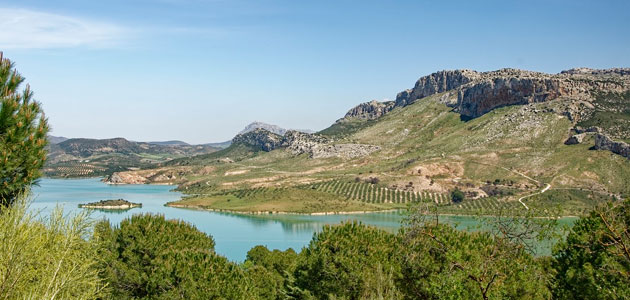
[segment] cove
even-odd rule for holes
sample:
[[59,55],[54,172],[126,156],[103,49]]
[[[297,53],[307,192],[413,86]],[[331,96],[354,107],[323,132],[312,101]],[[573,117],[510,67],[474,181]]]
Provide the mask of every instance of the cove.
[[[397,211],[356,214],[322,215],[265,214],[261,215],[250,215],[203,211],[163,206],[166,202],[178,200],[184,195],[173,191],[174,186],[158,185],[109,185],[101,182],[99,178],[79,179],[52,179],[44,178],[33,189],[33,200],[29,209],[40,212],[40,217],[46,217],[59,204],[67,215],[80,211],[79,204],[109,199],[123,199],[133,202],[142,203],[142,207],[123,211],[109,211],[93,210],[91,216],[95,219],[108,218],[113,225],[136,213],[153,213],[162,214],[169,219],[180,219],[192,224],[200,230],[212,236],[216,243],[215,249],[217,253],[225,256],[232,261],[241,262],[245,259],[247,251],[257,245],[263,245],[271,249],[285,249],[292,248],[298,251],[309,243],[314,233],[320,231],[323,226],[329,224],[337,224],[344,221],[353,220],[378,227],[394,233],[400,228],[404,215]],[[467,216],[441,216],[440,221],[454,224],[461,229],[467,229],[478,226],[479,222],[476,218]]]

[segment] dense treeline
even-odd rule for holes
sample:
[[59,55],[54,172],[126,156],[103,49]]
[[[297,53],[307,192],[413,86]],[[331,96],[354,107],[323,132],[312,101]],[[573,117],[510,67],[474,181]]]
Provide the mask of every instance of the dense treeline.
[[627,299],[630,295],[630,256],[629,250],[630,200],[600,207],[578,221],[565,239],[557,245],[551,258],[533,256],[533,243],[547,227],[533,218],[499,218],[490,230],[474,232],[459,231],[418,212],[412,213],[399,233],[390,233],[377,228],[351,222],[324,227],[299,254],[291,249],[284,251],[270,250],[262,246],[251,248],[244,263],[234,263],[215,253],[213,238],[185,222],[150,214],[136,215],[114,226],[105,221],[90,225],[84,215],[66,221],[60,211],[44,222],[31,215],[22,203],[3,209],[0,215],[0,298],[173,299]]

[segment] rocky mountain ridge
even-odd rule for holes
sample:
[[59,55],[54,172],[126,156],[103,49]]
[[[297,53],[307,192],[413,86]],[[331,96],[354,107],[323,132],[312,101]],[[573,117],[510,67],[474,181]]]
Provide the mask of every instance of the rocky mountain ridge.
[[242,130],[237,134],[243,134],[259,129],[263,129],[278,135],[284,135],[286,132],[288,130],[279,126],[262,122],[258,121],[254,121],[246,126],[243,130]]
[[369,155],[371,153],[380,150],[380,147],[371,145],[361,144],[351,144],[347,143],[339,144],[334,144],[334,140],[321,135],[305,133],[293,130],[288,130],[283,137],[279,135],[264,129],[258,129],[244,134],[237,135],[232,142],[234,144],[242,143],[262,150],[267,152],[281,148],[285,148],[290,151],[293,155],[307,154],[312,158],[326,158],[330,157],[353,158]]
[[391,110],[395,106],[395,102],[393,101],[380,102],[376,100],[372,100],[372,101],[359,104],[348,111],[344,117],[336,121],[337,123],[347,121],[354,119],[369,120],[374,120],[379,118]]
[[567,70],[557,74],[549,74],[545,73],[506,68],[495,71],[481,72],[466,69],[440,71],[420,78],[412,89],[405,90],[397,94],[393,105],[374,101],[361,104],[353,108],[346,114],[346,118],[353,117],[363,119],[375,119],[398,107],[403,107],[423,98],[439,93],[450,92],[445,94],[442,102],[451,106],[465,118],[476,118],[496,108],[511,105],[519,105],[549,101],[563,97],[579,100],[593,101],[595,93],[602,91],[620,93],[630,90],[630,68],[597,69],[581,68]]

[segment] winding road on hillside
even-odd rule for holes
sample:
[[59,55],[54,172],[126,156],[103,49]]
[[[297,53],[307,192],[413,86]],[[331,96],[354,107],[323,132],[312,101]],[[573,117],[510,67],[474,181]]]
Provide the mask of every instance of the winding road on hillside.
[[528,211],[529,209],[529,208],[522,200],[533,196],[541,194],[545,192],[551,188],[551,186],[550,184],[546,184],[546,185],[541,191],[531,194],[524,196],[518,199],[518,202],[522,204]]
[[[541,184],[541,182],[520,172],[501,166],[494,165],[492,164],[479,162],[477,161],[472,161],[479,164],[497,167],[516,174],[521,176],[529,180],[535,182],[539,187]],[[517,201],[524,206],[529,211],[529,207],[523,202],[524,199],[537,195],[541,194],[547,191],[551,188],[551,184],[548,183],[543,189],[535,193],[520,197]]]

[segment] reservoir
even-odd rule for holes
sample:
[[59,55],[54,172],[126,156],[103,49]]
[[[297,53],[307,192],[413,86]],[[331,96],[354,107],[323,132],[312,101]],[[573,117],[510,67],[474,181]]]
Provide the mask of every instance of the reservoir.
[[[399,229],[404,218],[403,213],[394,211],[359,214],[315,215],[280,214],[250,215],[203,211],[163,206],[167,202],[179,200],[184,194],[172,191],[175,186],[159,185],[109,185],[101,182],[99,178],[79,179],[53,179],[43,178],[33,190],[33,198],[29,209],[40,212],[40,217],[46,217],[58,205],[62,206],[66,215],[80,211],[79,204],[111,199],[123,199],[136,203],[142,203],[142,207],[123,211],[107,211],[93,210],[91,217],[95,219],[108,218],[113,225],[136,213],[149,213],[162,214],[169,219],[180,219],[190,223],[200,230],[212,236],[216,242],[215,251],[233,261],[241,262],[245,259],[247,251],[257,245],[263,245],[271,249],[283,250],[290,248],[300,251],[323,226],[329,224],[337,224],[344,221],[355,220],[393,232]],[[476,226],[478,222],[477,218],[465,216],[440,217],[441,221],[457,224],[458,228],[464,229]]]

